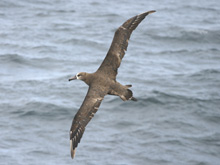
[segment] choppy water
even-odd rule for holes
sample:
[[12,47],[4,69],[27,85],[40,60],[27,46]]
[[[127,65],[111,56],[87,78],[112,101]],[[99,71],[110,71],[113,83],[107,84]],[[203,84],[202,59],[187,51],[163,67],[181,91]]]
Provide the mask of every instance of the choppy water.
[[[0,164],[36,165],[41,164],[57,164],[124,165],[136,164],[159,165],[179,165],[183,164],[202,165],[217,165],[220,161],[220,37],[220,8],[218,0],[200,1],[144,1],[107,1],[87,0],[83,1],[55,0],[48,1],[44,0],[0,0],[0,126]],[[133,84],[132,90],[139,102],[122,102],[120,98],[110,96],[106,96],[98,112],[89,124],[77,150],[75,159],[71,160],[69,150],[69,130],[72,119],[82,102],[87,91],[87,86],[80,81],[68,82],[69,77],[81,71],[93,72],[97,69],[104,57],[110,45],[115,30],[126,20],[135,15],[148,10],[157,10],[157,12],[147,17],[133,33],[129,45],[127,53],[119,70],[118,81],[124,84]]]

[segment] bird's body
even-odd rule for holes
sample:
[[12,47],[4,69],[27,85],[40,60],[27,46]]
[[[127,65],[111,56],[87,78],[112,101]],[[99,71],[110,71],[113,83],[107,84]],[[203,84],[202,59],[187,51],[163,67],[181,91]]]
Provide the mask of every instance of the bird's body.
[[105,95],[109,94],[110,95],[115,95],[120,97],[123,101],[130,100],[136,101],[130,89],[131,85],[123,85],[116,81],[117,71],[125,54],[128,45],[128,41],[132,32],[145,17],[149,14],[156,11],[150,11],[138,15],[129,19],[123,25],[118,28],[116,32],[110,48],[104,60],[97,71],[95,73],[91,73],[81,72],[77,74],[72,78],[68,79],[73,80],[78,79],[84,81],[89,87],[87,94],[80,108],[74,117],[70,131],[70,137],[71,157],[73,158],[75,154],[75,150],[85,130],[85,128],[88,123],[97,111]]

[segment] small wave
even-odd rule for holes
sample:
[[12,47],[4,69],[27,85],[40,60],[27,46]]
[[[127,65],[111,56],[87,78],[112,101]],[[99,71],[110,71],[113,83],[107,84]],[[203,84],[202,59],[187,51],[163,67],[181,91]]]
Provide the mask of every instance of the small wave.
[[220,31],[213,31],[200,29],[197,29],[193,30],[189,30],[181,31],[181,37],[180,35],[181,39],[182,39],[186,41],[188,40],[189,41],[203,42],[204,44],[204,42],[215,43],[220,43]]
[[[170,50],[171,49],[167,50],[159,51],[158,50],[150,51],[146,51],[143,53],[149,56],[150,55],[156,56],[154,55],[175,55],[175,56],[175,57],[179,58],[179,56],[176,56],[176,55],[189,55],[191,56],[193,54],[203,55],[204,54],[215,54],[219,52],[220,50],[216,48],[211,48],[209,49],[205,48],[202,48],[198,49],[191,49],[193,50],[188,49],[184,49]],[[212,57],[214,58],[218,58],[218,56],[214,56],[216,57]]]
[[159,51],[161,50],[157,51],[159,50],[151,51],[146,51],[143,53],[149,56],[150,55],[159,55],[170,54],[168,55],[173,54],[185,54],[190,52],[190,50],[184,49],[181,49],[177,50],[169,50]]
[[30,102],[19,108],[17,110],[12,113],[20,115],[18,116],[20,117],[38,117],[42,119],[52,120],[55,119],[70,118],[70,115],[72,119],[72,112],[71,114],[72,109],[70,108],[69,108],[54,104],[41,102]]
[[199,142],[204,144],[215,145],[219,145],[219,141],[220,133],[216,132],[210,133],[206,132],[208,133],[204,133],[203,135],[199,135],[188,137],[186,138],[197,142]]
[[119,99],[121,98],[116,97],[108,101],[109,104],[114,103],[114,105],[125,107],[127,106],[131,107],[129,106],[134,106],[136,107],[138,103],[138,105],[139,107],[146,106],[147,103],[149,106],[149,103],[154,104],[163,104],[163,102],[162,102],[158,99],[156,97],[140,98],[137,97],[137,100],[139,101],[135,102],[131,102],[134,104],[130,104],[127,102],[123,102]]
[[25,57],[21,55],[17,54],[2,54],[4,55],[0,55],[0,63],[10,65],[15,67],[18,66],[22,67],[27,66],[29,66],[37,68],[44,68],[53,67],[50,65],[55,65],[56,68],[56,64],[59,65],[62,61],[63,60],[58,60],[54,58],[45,57],[43,58],[31,58]]
[[107,18],[111,17],[109,18],[113,17],[117,17],[121,15],[119,15],[114,13],[110,13],[106,14],[107,13],[103,14],[98,13],[99,14],[96,16],[100,17]]
[[215,85],[215,84],[217,85],[219,80],[217,79],[216,78],[216,77],[220,77],[220,70],[216,69],[203,69],[205,70],[201,70],[197,72],[193,73],[188,76],[189,78],[190,79],[197,82],[199,81],[201,82],[205,82],[206,84]]
[[52,29],[55,31],[61,31],[70,32],[74,31],[75,26],[77,26],[77,25],[65,23],[61,22],[63,23],[54,23],[52,24],[54,28]]
[[57,10],[52,9],[54,10],[49,10],[49,9],[46,11],[40,11],[40,13],[38,9],[37,11],[38,11],[35,15],[35,16],[40,17],[48,17],[52,15],[61,14],[69,14],[77,12],[74,10],[61,10],[63,9]]
[[177,146],[177,145],[182,146],[186,145],[180,140],[176,139],[168,139],[163,141],[157,142],[160,144],[169,144]]
[[3,1],[3,3],[0,3],[0,8],[14,8],[23,7],[23,5],[19,4],[19,0],[18,2],[12,1]]
[[144,99],[139,99],[140,101],[146,103],[144,102],[155,104],[163,104],[163,102],[156,97],[154,97],[150,96],[152,97],[142,98]]
[[205,117],[203,118],[206,120],[210,123],[215,123],[213,124],[219,125],[220,123],[220,114],[214,114],[212,115],[210,114]]
[[[181,27],[169,27],[169,30],[168,29],[164,29],[164,31],[168,31],[170,32],[168,33],[149,33],[145,34],[147,35],[154,39],[160,40],[164,42],[165,41],[176,42],[176,41],[184,43],[187,41],[188,42],[208,43],[214,43],[219,44],[220,42],[220,31],[218,30],[197,29],[185,29]],[[172,31],[170,30],[175,29]]]
[[98,2],[91,2],[90,4],[94,6],[100,5],[100,3]]
[[[146,107],[157,106],[161,106],[165,107],[168,105],[173,105],[180,106],[186,104],[195,104],[200,106],[204,106],[204,104],[212,103],[214,100],[210,98],[200,98],[194,97],[190,95],[183,95],[171,93],[161,92],[163,91],[159,91],[153,90],[149,95],[151,96],[146,96],[136,97],[138,101],[136,102],[123,102],[118,98],[113,98],[113,99],[108,101],[109,106],[107,107],[113,109],[117,107],[117,109],[123,110],[132,109],[146,109]],[[114,102],[114,104],[111,103]]]
[[21,55],[15,54],[2,54],[4,55],[0,55],[0,61],[4,63],[14,63],[17,64],[15,63],[20,64],[25,64],[26,62],[26,61]]
[[181,50],[173,50],[163,51],[159,54],[166,54],[166,53],[170,54],[174,54],[187,53],[189,52],[189,50],[183,49]]
[[214,69],[204,69],[206,70],[202,70],[198,72],[194,73],[191,75],[189,76],[192,77],[203,77],[211,74],[212,75],[216,75],[216,77],[219,73],[220,75],[220,70]]
[[35,14],[35,16],[40,17],[45,17],[49,16],[49,13],[47,12],[37,12],[39,13]]
[[83,45],[94,46],[98,46],[101,44],[93,40],[89,40],[81,39],[71,38],[73,39],[69,39],[67,40],[61,41],[62,43],[66,44],[77,45],[75,44],[79,45]]
[[35,46],[31,49],[35,50],[39,50],[44,51],[46,50],[48,51],[52,51],[57,48],[55,46],[43,45],[38,45],[40,46]]
[[186,97],[179,95],[168,93],[167,93],[160,91],[155,90],[151,92],[157,96],[158,96],[166,98],[178,98],[179,100],[179,98],[183,99]]
[[75,13],[77,11],[72,9],[70,10],[64,10],[60,9],[58,10],[53,10],[53,12],[62,13]]
[[197,11],[202,11],[202,12],[206,11],[211,12],[216,11],[214,12],[219,12],[219,10],[214,7],[216,6],[208,7],[204,5],[200,6],[198,6],[185,5],[181,7],[181,10],[183,10],[183,8],[192,10],[193,8],[193,10],[199,12]]
[[219,101],[219,98],[213,99],[215,98],[208,98],[210,97],[206,98],[206,97],[204,98],[194,97],[190,95],[183,95],[171,93],[167,93],[160,91],[156,91],[156,90],[152,92],[155,97],[161,102],[165,104],[165,103],[169,103],[176,102],[174,103],[184,102],[184,104],[188,104],[191,103],[193,104],[197,102],[198,104],[202,103],[200,104],[215,103],[217,101]]

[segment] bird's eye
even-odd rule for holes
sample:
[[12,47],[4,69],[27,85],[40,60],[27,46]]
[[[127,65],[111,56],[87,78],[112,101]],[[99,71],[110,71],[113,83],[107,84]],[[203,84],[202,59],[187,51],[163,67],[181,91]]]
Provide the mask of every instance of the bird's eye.
[[77,75],[79,77],[82,75]]

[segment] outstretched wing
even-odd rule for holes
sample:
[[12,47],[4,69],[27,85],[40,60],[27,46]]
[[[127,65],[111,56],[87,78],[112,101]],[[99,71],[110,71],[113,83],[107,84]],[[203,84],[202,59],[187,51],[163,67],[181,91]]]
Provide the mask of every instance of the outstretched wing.
[[100,94],[100,90],[98,93],[98,90],[94,88],[90,87],[86,96],[80,108],[74,118],[72,122],[72,125],[70,131],[70,142],[71,152],[71,156],[73,159],[75,155],[75,151],[77,146],[80,141],[85,130],[85,128],[88,123],[92,118],[97,111],[105,95],[106,94]]
[[115,33],[111,46],[104,60],[98,70],[99,71],[106,73],[113,79],[115,79],[117,74],[117,69],[119,68],[122,58],[123,58],[128,45],[128,41],[133,30],[137,29],[136,28],[143,19],[149,14],[154,12],[156,11],[150,11],[143,13],[133,17],[127,20],[124,24],[119,27]]

